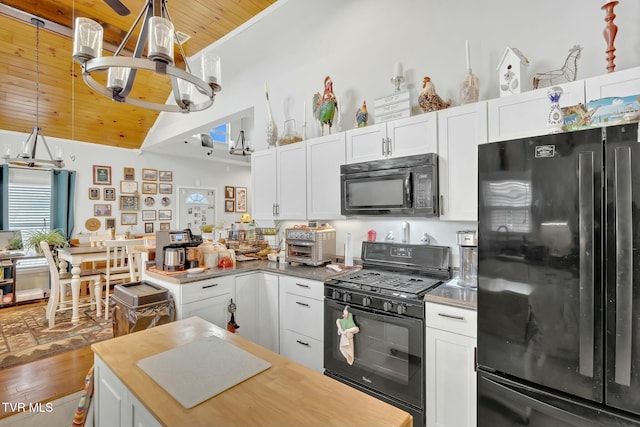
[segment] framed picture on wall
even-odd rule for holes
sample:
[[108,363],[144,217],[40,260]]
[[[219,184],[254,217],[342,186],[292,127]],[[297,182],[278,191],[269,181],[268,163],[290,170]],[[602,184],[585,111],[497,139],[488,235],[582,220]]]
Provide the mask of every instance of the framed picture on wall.
[[231,186],[225,186],[225,199],[234,199],[235,197],[235,187]]
[[142,193],[145,194],[157,194],[157,184],[152,182],[143,182],[142,185]]
[[172,171],[160,170],[159,173],[159,181],[172,181],[173,179],[173,175]]
[[156,211],[154,210],[143,210],[142,213],[142,220],[145,221],[155,221],[156,219]]
[[116,219],[114,218],[105,218],[105,229],[107,230],[116,228]]
[[142,179],[146,181],[157,181],[157,169],[149,169],[143,168],[142,171]]
[[162,183],[160,183],[158,189],[160,194],[172,194],[172,184]]
[[100,198],[100,189],[98,188],[93,187],[89,188],[89,199],[92,200],[99,200]]
[[130,180],[128,181],[135,180],[135,169],[132,167],[124,167],[123,173],[124,175],[124,180]]
[[234,211],[234,200],[225,200],[225,213],[233,213]]
[[247,188],[243,187],[237,187],[236,190],[235,207],[235,211],[238,212],[247,212]]
[[112,214],[111,204],[94,204],[94,216],[111,216]]
[[170,210],[158,210],[158,219],[162,221],[163,220],[171,220],[172,218],[172,211]]
[[134,194],[138,192],[138,182],[136,181],[128,181],[124,180],[126,181],[120,181],[120,192],[124,194]]
[[103,197],[105,201],[115,201],[116,199],[116,195],[115,188],[113,187],[106,187],[108,188],[104,188],[104,190]]
[[120,196],[120,203],[119,205],[121,210],[127,211],[128,210],[138,210],[139,208],[139,197],[137,196]]
[[170,223],[168,222],[163,222],[159,223],[159,230],[163,231],[167,231],[170,230]]
[[121,225],[136,225],[137,223],[137,213],[121,213]]
[[111,166],[93,165],[93,185],[111,185]]
[[155,233],[154,232],[154,223],[150,222],[145,222],[147,223],[144,223],[145,234]]

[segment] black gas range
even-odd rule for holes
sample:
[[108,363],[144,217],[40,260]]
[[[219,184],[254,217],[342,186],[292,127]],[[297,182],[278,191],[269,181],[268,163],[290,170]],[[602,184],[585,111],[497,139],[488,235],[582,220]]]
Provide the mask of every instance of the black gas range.
[[[363,269],[336,277],[325,282],[324,339],[325,344],[324,359],[325,375],[352,386],[411,413],[414,418],[414,427],[425,426],[425,362],[424,297],[426,293],[451,278],[450,257],[450,247],[403,244],[383,242],[363,242],[362,251]],[[341,340],[337,332],[336,320],[341,317],[346,307],[360,331],[353,336],[354,356],[352,364],[348,363],[340,350]]]

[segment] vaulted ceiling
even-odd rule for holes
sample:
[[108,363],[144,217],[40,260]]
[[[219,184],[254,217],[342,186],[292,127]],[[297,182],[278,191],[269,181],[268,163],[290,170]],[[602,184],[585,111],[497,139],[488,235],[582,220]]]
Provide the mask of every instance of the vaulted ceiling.
[[[0,129],[30,133],[37,120],[43,135],[47,136],[128,148],[139,148],[158,116],[158,112],[115,102],[93,91],[83,82],[81,66],[72,60],[72,28],[75,17],[88,17],[102,24],[104,28],[105,50],[104,55],[109,55],[108,42],[115,50],[146,3],[146,0],[120,0],[132,12],[126,16],[120,16],[103,0],[0,0],[0,115]],[[187,57],[197,53],[273,4],[277,0],[176,0],[166,3],[176,30],[190,37],[183,46]],[[171,92],[167,77],[147,73],[137,78],[131,96],[163,104]],[[37,29],[31,22],[32,15],[45,20],[45,27],[38,32],[39,48],[36,52]],[[36,86],[39,86],[39,99],[36,103]],[[40,65],[36,67],[37,51]]]

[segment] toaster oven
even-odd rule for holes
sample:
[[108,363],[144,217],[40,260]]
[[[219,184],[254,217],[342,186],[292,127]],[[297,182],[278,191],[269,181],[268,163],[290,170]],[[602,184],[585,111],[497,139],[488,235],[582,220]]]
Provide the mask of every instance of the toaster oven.
[[336,253],[336,233],[334,228],[308,228],[296,227],[285,229],[286,246],[285,261],[301,263],[313,266],[317,266],[335,261]]

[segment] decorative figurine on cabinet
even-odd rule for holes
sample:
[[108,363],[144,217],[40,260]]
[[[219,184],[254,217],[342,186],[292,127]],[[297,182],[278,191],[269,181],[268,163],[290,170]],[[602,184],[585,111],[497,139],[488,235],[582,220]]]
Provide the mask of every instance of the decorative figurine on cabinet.
[[533,79],[533,88],[536,89],[561,83],[575,81],[577,77],[577,61],[581,56],[581,52],[583,48],[579,45],[576,45],[571,48],[563,66],[559,69],[546,72],[536,73]]
[[367,125],[368,119],[368,114],[366,105],[366,101],[363,101],[363,102],[362,106],[358,109],[356,113],[356,117],[357,127],[363,127]]
[[527,66],[529,63],[528,59],[516,48],[507,47],[497,68],[499,75],[499,88],[501,97],[513,94],[521,93],[522,87],[522,78],[523,66]]
[[451,104],[451,99],[445,102],[436,92],[434,85],[429,76],[425,76],[423,80],[423,90],[418,99],[419,106],[421,107],[424,112],[430,112],[448,108]]
[[338,109],[338,103],[333,90],[331,77],[326,76],[324,80],[324,92],[322,95],[318,92],[313,97],[313,113],[315,118],[320,121],[321,127],[321,135],[324,135],[324,124],[328,125],[330,135],[334,117]]

